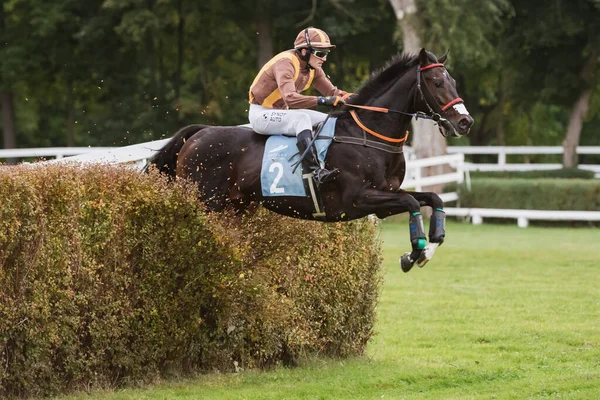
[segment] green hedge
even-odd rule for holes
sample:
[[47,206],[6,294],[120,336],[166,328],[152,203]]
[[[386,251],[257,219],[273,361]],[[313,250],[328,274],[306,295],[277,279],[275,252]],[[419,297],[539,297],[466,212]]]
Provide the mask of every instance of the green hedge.
[[569,179],[595,179],[595,172],[576,168],[560,168],[562,169],[549,170],[527,171],[474,171],[470,173],[472,178],[502,178],[535,179],[546,178]]
[[481,179],[472,179],[470,192],[466,187],[466,183],[460,186],[460,207],[486,208],[557,210],[600,211],[600,180],[570,179],[508,179],[495,178]]
[[337,356],[361,355],[372,333],[381,274],[380,245],[375,226],[366,220],[342,224],[326,224],[288,219],[261,209],[249,216],[207,215],[196,200],[193,188],[182,183],[171,183],[154,174],[146,175],[116,167],[18,166],[1,168],[0,191],[0,397],[46,396],[91,387],[110,387],[146,382],[161,376],[207,370],[234,371],[238,368],[266,367],[281,363],[292,364],[302,355],[314,352]]

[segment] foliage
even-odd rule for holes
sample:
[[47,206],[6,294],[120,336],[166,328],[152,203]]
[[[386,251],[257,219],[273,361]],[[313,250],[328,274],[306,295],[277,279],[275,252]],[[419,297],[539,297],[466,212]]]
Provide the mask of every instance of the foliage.
[[473,225],[449,220],[447,224],[447,239],[424,269],[416,269],[405,275],[398,267],[398,257],[410,242],[407,223],[383,223],[384,268],[386,272],[375,328],[377,332],[367,348],[367,356],[344,360],[307,357],[300,368],[278,368],[268,371],[241,371],[235,374],[212,373],[192,379],[173,380],[145,388],[120,390],[115,392],[96,391],[59,400],[117,400],[150,399],[187,400],[198,398],[209,400],[232,399],[262,400],[266,399],[405,399],[414,400],[493,399],[500,400],[560,398],[565,399],[596,400],[599,392],[598,363],[600,356],[600,329],[593,323],[598,317],[597,277],[600,254],[590,250],[590,243],[600,243],[600,228],[554,228],[540,227],[518,228],[514,219],[502,225],[494,224]]
[[195,196],[195,188],[182,182],[171,184],[157,175],[143,175],[127,168],[47,166],[40,168],[25,166],[3,167],[0,177],[0,285],[0,396],[50,395],[74,389],[133,384],[172,374],[217,369],[223,371],[294,363],[301,354],[320,353],[343,357],[362,353],[372,332],[380,280],[380,250],[375,227],[367,220],[344,224],[325,224],[287,219],[261,209],[249,216],[206,215]]
[[516,178],[521,179],[536,179],[543,178],[566,179],[594,179],[596,174],[592,171],[575,168],[560,168],[562,169],[549,170],[527,171],[476,171],[470,172],[471,178],[508,178],[512,179]]
[[[268,20],[274,53],[290,48],[297,31],[311,24],[325,29],[338,46],[324,67],[336,86],[352,92],[376,69],[380,68],[402,47],[397,45],[397,21],[388,0],[326,0],[311,2],[282,2],[273,0],[229,1],[90,0],[84,3],[72,0],[0,0],[0,90],[14,93],[18,147],[61,146],[71,141],[73,145],[120,146],[169,136],[180,127],[192,123],[230,125],[247,123],[247,90],[257,71],[258,17]],[[600,93],[597,76],[589,82],[579,76],[586,58],[598,48],[600,10],[597,1],[584,0],[551,2],[504,0],[417,0],[425,45],[437,54],[450,50],[449,66],[476,124],[467,140],[474,145],[502,144],[559,145],[565,135],[573,102],[583,88],[591,85],[594,92],[580,142],[594,145]]]
[[467,189],[465,184],[460,186],[460,207],[550,210],[596,211],[600,209],[600,181],[593,179],[513,179],[491,178],[478,178],[471,181],[471,190]]
[[512,4],[507,0],[460,0],[456,1],[446,0],[428,0],[418,2],[418,8],[423,11],[420,14],[426,23],[425,45],[437,54],[441,54],[447,50],[451,50],[450,65],[456,65],[476,71],[485,68],[495,68],[494,63],[498,61],[502,55],[494,51],[503,29],[503,18],[512,13]]

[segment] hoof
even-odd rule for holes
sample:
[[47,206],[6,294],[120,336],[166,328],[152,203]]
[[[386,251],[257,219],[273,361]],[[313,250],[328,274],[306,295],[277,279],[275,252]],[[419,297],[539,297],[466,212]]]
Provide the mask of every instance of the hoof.
[[416,263],[418,267],[422,268],[426,265],[429,260],[430,259],[425,258],[425,257],[423,254],[417,261]]
[[435,251],[439,245],[439,243],[429,243],[423,251],[419,257],[416,262],[418,267],[423,268],[427,262],[431,260],[435,252]]
[[403,272],[407,273],[411,270],[415,262],[411,259],[410,254],[411,253],[406,252],[399,260],[400,264]]

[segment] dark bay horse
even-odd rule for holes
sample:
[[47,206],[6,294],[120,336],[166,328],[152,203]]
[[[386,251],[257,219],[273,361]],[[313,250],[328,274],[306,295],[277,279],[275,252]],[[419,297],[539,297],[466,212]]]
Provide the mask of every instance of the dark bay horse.
[[[387,67],[372,75],[349,101],[353,105],[363,105],[372,109],[358,108],[348,105],[343,109],[332,114],[337,120],[333,139],[325,160],[327,169],[340,169],[335,181],[323,185],[320,189],[325,221],[347,221],[373,214],[380,218],[406,212],[410,213],[409,227],[412,251],[401,257],[401,268],[406,272],[415,264],[422,266],[431,259],[435,250],[445,239],[445,215],[442,201],[438,195],[428,192],[412,192],[399,189],[405,175],[405,159],[402,149],[407,129],[413,117],[431,119],[437,122],[441,135],[459,137],[468,132],[474,122],[457,93],[455,82],[444,66],[446,55],[439,58],[422,48],[418,56],[400,55],[391,60]],[[219,211],[227,207],[244,210],[253,202],[258,202],[271,211],[295,218],[314,219],[314,201],[309,197],[265,197],[261,190],[261,163],[268,136],[260,135],[243,126],[220,127],[193,125],[180,129],[170,141],[149,160],[148,166],[153,165],[162,173],[175,177],[187,178],[197,183],[200,198],[210,210]],[[433,208],[430,224],[428,244],[420,210],[421,205]]]

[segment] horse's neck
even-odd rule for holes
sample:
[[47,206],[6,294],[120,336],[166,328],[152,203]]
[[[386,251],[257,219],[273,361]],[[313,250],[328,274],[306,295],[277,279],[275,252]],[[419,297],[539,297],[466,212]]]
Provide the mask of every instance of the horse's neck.
[[407,113],[414,113],[414,104],[415,96],[417,93],[417,88],[416,75],[412,75],[412,69],[404,74],[392,84],[388,90],[376,99],[377,102],[381,102],[380,107],[383,107]]
[[415,111],[415,98],[418,94],[417,89],[416,76],[412,76],[411,71],[407,71],[403,76],[398,79],[382,94],[372,99],[364,105],[386,108],[400,113],[393,112],[386,114],[386,118],[373,118],[373,113],[369,111],[361,113],[365,118],[378,120],[374,123],[382,131],[391,137],[402,137],[409,126],[412,116],[406,114],[413,114]]

